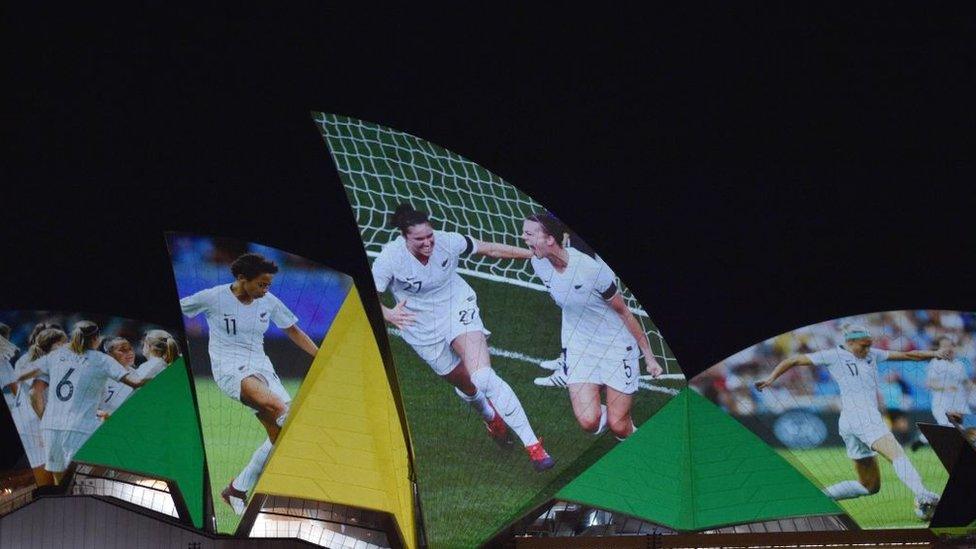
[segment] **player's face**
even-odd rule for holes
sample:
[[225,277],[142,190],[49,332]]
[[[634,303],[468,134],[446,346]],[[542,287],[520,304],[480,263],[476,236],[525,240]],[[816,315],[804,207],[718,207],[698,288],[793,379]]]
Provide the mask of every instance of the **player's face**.
[[115,346],[109,353],[114,358],[120,363],[126,366],[133,366],[135,358],[135,353],[132,345],[127,342]]
[[269,291],[273,281],[274,275],[270,273],[263,273],[252,279],[248,280],[243,275],[238,278],[241,287],[247,295],[253,299],[258,299],[263,297]]
[[954,353],[954,346],[952,341],[948,339],[941,339],[938,346],[938,350],[943,351],[948,351],[951,357]]
[[418,257],[430,257],[433,253],[435,241],[433,229],[429,223],[422,223],[408,227],[405,235],[406,245],[409,251],[414,255]]
[[544,258],[549,254],[554,243],[554,239],[545,232],[541,224],[527,219],[523,224],[523,231],[522,236],[526,245],[533,253],[538,258]]
[[849,348],[854,355],[860,358],[862,358],[866,356],[873,342],[873,340],[869,337],[867,338],[862,338],[848,341],[847,343]]

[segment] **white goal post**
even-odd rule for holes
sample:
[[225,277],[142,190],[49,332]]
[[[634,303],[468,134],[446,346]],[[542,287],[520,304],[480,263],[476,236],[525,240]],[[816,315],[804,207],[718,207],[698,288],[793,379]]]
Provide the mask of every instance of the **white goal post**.
[[[314,113],[314,119],[321,131],[344,182],[362,237],[367,255],[376,258],[383,245],[397,237],[396,230],[387,226],[388,217],[398,203],[407,202],[428,212],[442,230],[468,234],[479,240],[524,246],[520,238],[522,221],[529,215],[545,210],[543,206],[515,187],[472,161],[420,138],[383,126],[332,114]],[[470,255],[461,259],[458,271],[466,275],[546,292],[546,288],[535,281],[529,262]],[[668,375],[680,375],[681,370],[660,333],[631,292],[618,279],[618,285],[628,306],[640,320],[649,337],[655,355]]]

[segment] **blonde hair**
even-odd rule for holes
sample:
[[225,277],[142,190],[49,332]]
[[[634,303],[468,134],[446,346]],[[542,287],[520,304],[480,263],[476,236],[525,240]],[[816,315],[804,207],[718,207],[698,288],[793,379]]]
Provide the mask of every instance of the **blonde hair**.
[[173,362],[176,358],[180,356],[180,349],[178,343],[172,335],[164,330],[157,329],[147,331],[144,337],[144,341],[150,352],[154,356],[162,358],[168,364]]
[[77,354],[82,354],[87,350],[92,349],[92,344],[99,336],[99,327],[94,322],[86,320],[81,320],[75,324],[72,330],[71,335],[70,347],[71,351]]
[[41,330],[33,339],[33,343],[29,349],[29,356],[32,362],[49,353],[54,345],[65,341],[69,338],[63,330],[55,328],[47,328]]

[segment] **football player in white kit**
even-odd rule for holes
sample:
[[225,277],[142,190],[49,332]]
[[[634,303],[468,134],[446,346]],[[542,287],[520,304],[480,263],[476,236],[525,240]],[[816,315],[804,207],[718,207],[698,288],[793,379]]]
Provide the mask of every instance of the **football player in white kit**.
[[[380,296],[384,319],[399,328],[404,339],[431,368],[439,376],[455,387],[456,394],[480,414],[492,438],[504,448],[509,442],[508,427],[519,437],[536,471],[541,472],[553,467],[554,463],[535,434],[515,392],[491,367],[486,338],[490,333],[483,325],[475,292],[457,273],[459,258],[470,253],[496,258],[529,258],[528,250],[502,244],[482,242],[458,233],[437,231],[432,228],[427,214],[402,203],[394,213],[390,221],[402,234],[385,245],[372,266],[373,279]],[[397,303],[392,308],[382,305],[382,294],[388,290],[392,292]]]
[[872,336],[865,327],[854,324],[845,324],[842,328],[844,343],[835,348],[789,357],[779,363],[766,379],[756,382],[755,386],[760,391],[770,386],[785,372],[798,365],[825,365],[840,389],[841,409],[839,420],[839,432],[844,441],[848,457],[852,460],[859,479],[839,482],[826,488],[825,493],[837,500],[853,498],[877,493],[881,486],[880,470],[875,455],[879,453],[891,462],[896,475],[913,493],[921,516],[930,518],[939,498],[925,487],[919,474],[885,422],[879,409],[878,393],[879,389],[877,370],[878,364],[887,360],[902,361],[919,361],[933,359],[947,359],[948,351],[888,351],[872,348]]
[[19,381],[15,404],[16,411],[13,415],[38,487],[53,484],[53,477],[44,468],[46,457],[41,427],[41,419],[33,404],[42,400],[48,384],[37,381],[37,389],[34,388],[35,381],[34,374],[38,371],[34,365],[38,360],[49,352],[54,346],[67,341],[67,337],[57,324],[41,322],[36,324],[28,338],[28,350],[18,358],[14,371]]
[[[567,227],[552,214],[546,212],[530,216],[524,221],[522,237],[533,254],[531,262],[535,274],[547,288],[552,298],[562,310],[561,336],[564,372],[574,413],[580,427],[587,432],[598,436],[608,428],[622,441],[636,430],[630,414],[640,375],[639,358],[643,356],[647,372],[655,378],[663,372],[653,355],[648,339],[639,322],[626,305],[616,283],[616,275],[602,260],[577,249],[563,246],[564,235],[570,234]],[[601,388],[606,391],[606,404],[601,403]]]
[[[943,335],[937,339],[938,350],[946,350],[949,354],[947,359],[933,359],[928,365],[926,372],[926,386],[931,393],[931,412],[938,424],[945,426],[952,426],[947,414],[954,412],[958,414],[968,414],[972,412],[968,401],[972,383],[968,376],[964,365],[956,359],[955,352],[956,344],[954,339],[948,335]],[[911,448],[916,451],[928,442],[922,433],[919,433],[918,439],[912,443]]]
[[231,398],[253,409],[258,420],[267,432],[268,438],[253,454],[247,466],[221,491],[221,498],[239,514],[243,514],[247,499],[247,492],[253,488],[270,454],[273,444],[286,418],[291,398],[281,382],[264,350],[264,335],[271,323],[282,329],[293,343],[312,357],[316,355],[318,347],[297,324],[298,318],[276,296],[269,292],[274,276],[279,270],[277,265],[259,254],[247,253],[237,258],[230,266],[234,281],[203,290],[180,300],[183,314],[190,318],[204,312],[208,327],[210,357],[213,377],[221,391]]
[[43,407],[41,424],[46,452],[45,469],[53,474],[55,484],[60,483],[63,474],[75,454],[100,425],[97,412],[106,380],[114,379],[134,388],[144,385],[148,380],[126,369],[113,358],[96,350],[101,342],[98,326],[93,322],[83,320],[74,324],[69,345],[58,347],[37,361],[40,372],[37,377],[48,383],[48,395]]
[[[135,353],[129,341],[121,337],[116,337],[106,342],[103,346],[105,352],[114,358],[129,371],[136,371],[140,377],[148,380],[154,378],[167,366],[179,357],[180,351],[178,344],[173,336],[164,330],[156,329],[147,331],[143,338],[142,354],[147,360],[140,365],[138,369],[134,368]],[[98,412],[99,418],[106,419],[119,408],[132,393],[133,389],[125,384],[111,379],[106,382]]]

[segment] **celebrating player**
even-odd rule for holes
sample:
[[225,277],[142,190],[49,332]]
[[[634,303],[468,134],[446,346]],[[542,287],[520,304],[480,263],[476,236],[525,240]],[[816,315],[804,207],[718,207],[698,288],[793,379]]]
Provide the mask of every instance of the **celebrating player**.
[[41,419],[37,410],[46,395],[47,383],[36,379],[34,376],[38,370],[35,365],[39,359],[67,341],[67,336],[57,324],[41,322],[34,326],[27,340],[28,350],[16,361],[15,372],[19,380],[16,398],[16,411],[13,416],[38,487],[53,484],[53,477],[44,467],[46,456],[41,427]]
[[319,349],[298,325],[298,318],[269,290],[279,267],[273,262],[256,253],[246,253],[235,259],[230,268],[234,281],[203,290],[180,300],[183,314],[190,318],[204,312],[207,321],[209,336],[209,351],[213,377],[221,391],[231,398],[253,409],[258,420],[267,432],[268,438],[253,454],[247,466],[221,491],[221,498],[239,514],[243,514],[248,493],[256,483],[287,415],[291,398],[281,382],[269,358],[264,351],[264,334],[273,322],[302,350],[314,357]]
[[[595,435],[604,432],[608,426],[620,440],[627,438],[635,429],[630,413],[634,393],[638,390],[639,370],[639,356],[643,356],[648,373],[656,378],[662,371],[652,353],[648,339],[637,319],[627,307],[617,286],[615,274],[603,261],[576,248],[564,247],[563,240],[568,231],[567,227],[553,215],[547,212],[528,217],[523,224],[523,239],[532,253],[531,263],[536,275],[548,289],[552,298],[562,309],[561,336],[564,370],[574,413],[581,429]],[[606,390],[606,404],[601,403],[601,388]]]
[[[973,383],[968,377],[964,365],[956,359],[955,352],[956,342],[950,335],[943,335],[937,339],[938,349],[948,352],[948,359],[933,359],[929,364],[926,371],[926,387],[931,391],[931,413],[939,425],[952,426],[947,414],[954,413],[963,415],[971,413],[968,399],[970,390]],[[929,442],[920,431],[917,438],[911,445],[912,450],[916,451],[922,446]]]
[[37,362],[40,369],[39,377],[48,383],[48,397],[41,408],[41,424],[46,452],[45,469],[53,474],[55,483],[60,483],[61,477],[77,451],[99,426],[99,420],[96,414],[106,380],[113,379],[120,381],[133,388],[138,388],[149,380],[127,370],[113,358],[96,350],[101,342],[98,326],[93,322],[82,320],[73,327],[69,345],[57,348]]
[[426,213],[402,203],[394,213],[390,221],[402,234],[384,247],[372,266],[372,275],[380,296],[389,289],[397,302],[393,307],[382,306],[384,319],[400,329],[404,339],[435,372],[453,386],[459,397],[473,407],[482,417],[492,438],[504,446],[509,441],[506,423],[520,438],[536,471],[541,472],[553,467],[554,463],[535,434],[515,392],[491,367],[486,338],[491,333],[483,326],[475,292],[456,272],[461,255],[477,254],[495,258],[529,258],[528,250],[502,244],[482,242],[458,233],[437,231],[433,229]]
[[[103,344],[106,353],[113,357],[129,371],[137,371],[139,378],[152,379],[179,356],[180,352],[177,342],[169,333],[163,330],[156,329],[147,331],[143,339],[142,354],[148,359],[136,369],[134,367],[135,353],[130,342],[122,337],[115,337]],[[99,406],[99,416],[106,419],[119,408],[132,393],[132,388],[125,384],[110,379],[106,382],[102,400]]]
[[755,386],[760,391],[772,385],[781,375],[798,365],[825,365],[840,389],[841,409],[839,420],[839,432],[844,441],[848,457],[853,460],[858,479],[839,482],[826,488],[825,493],[837,500],[852,498],[878,493],[881,486],[880,470],[875,457],[878,452],[892,463],[896,475],[915,495],[917,506],[923,516],[930,517],[939,499],[936,494],[926,489],[919,474],[884,421],[878,406],[878,364],[887,360],[919,361],[933,359],[947,360],[951,354],[944,348],[937,351],[888,351],[872,348],[872,337],[866,328],[855,324],[845,324],[842,328],[844,343],[836,348],[788,357],[777,365],[766,379],[756,382]]

